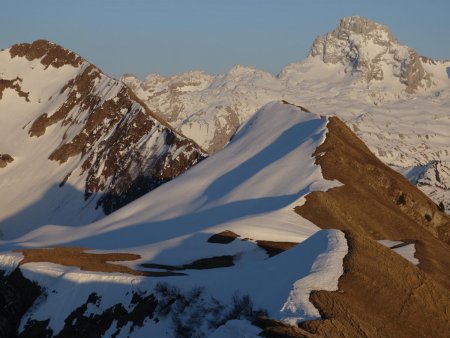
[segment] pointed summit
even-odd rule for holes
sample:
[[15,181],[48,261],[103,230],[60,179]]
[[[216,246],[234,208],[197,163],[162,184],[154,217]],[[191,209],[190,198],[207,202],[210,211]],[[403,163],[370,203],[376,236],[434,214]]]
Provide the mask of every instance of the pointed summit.
[[386,26],[369,19],[363,17],[357,16],[348,16],[350,17],[345,17],[340,20],[339,24],[333,33],[338,34],[347,34],[351,32],[359,34],[369,35],[375,32],[378,33],[382,32],[387,34],[390,40],[395,40],[391,35],[389,28]]
[[402,44],[392,35],[387,27],[374,21],[358,16],[352,16],[341,19],[336,29],[321,37],[316,38],[310,51],[310,57],[320,57],[325,63],[344,64],[346,72],[361,74],[368,83],[376,80],[380,81],[390,78],[397,78],[401,84],[406,85],[405,91],[411,93],[415,92],[420,88],[428,88],[432,86],[431,74],[424,69],[422,58],[411,48]]

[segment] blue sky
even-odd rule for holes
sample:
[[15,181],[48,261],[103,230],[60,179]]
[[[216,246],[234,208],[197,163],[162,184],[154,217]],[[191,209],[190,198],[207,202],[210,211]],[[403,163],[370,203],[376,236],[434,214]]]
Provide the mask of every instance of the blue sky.
[[305,57],[314,38],[335,28],[341,16],[360,15],[388,25],[395,36],[402,42],[416,49],[420,54],[442,59],[450,59],[450,0],[376,0],[219,0],[134,0],[76,0],[42,0],[38,1],[0,0],[0,48],[5,48],[17,42],[30,42],[39,38],[51,40],[75,51],[108,73],[116,77],[128,71],[141,77],[154,72],[168,75],[195,69],[202,69],[212,73],[223,73],[235,64],[254,66],[276,74],[287,64]]

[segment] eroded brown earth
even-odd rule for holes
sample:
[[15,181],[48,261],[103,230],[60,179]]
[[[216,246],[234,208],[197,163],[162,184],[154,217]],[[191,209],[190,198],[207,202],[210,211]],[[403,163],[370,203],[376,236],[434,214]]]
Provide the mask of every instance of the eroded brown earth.
[[[304,322],[299,327],[315,336],[324,337],[334,336],[347,337],[446,337],[449,331],[450,297],[450,269],[449,250],[450,218],[420,191],[402,176],[380,162],[357,137],[338,118],[330,118],[326,140],[316,151],[315,155],[325,178],[338,180],[344,185],[324,192],[314,192],[307,195],[305,204],[296,208],[296,212],[324,229],[339,229],[345,231],[349,246],[349,252],[344,261],[344,273],[339,280],[339,291],[333,292],[322,291],[312,292],[310,299],[321,312],[323,320]],[[382,239],[397,240],[414,243],[416,248],[415,256],[421,262],[417,267],[391,250],[375,242]],[[291,336],[306,336],[299,333]]]
[[163,271],[159,271],[155,272],[135,270],[124,265],[119,264],[116,262],[129,261],[133,261],[141,258],[141,256],[136,254],[122,253],[92,253],[86,252],[87,248],[71,247],[53,247],[49,248],[27,249],[16,250],[23,254],[24,258],[20,261],[19,266],[29,263],[46,262],[57,264],[65,266],[77,267],[85,271],[102,272],[113,273],[117,272],[140,276],[173,276],[182,274]]

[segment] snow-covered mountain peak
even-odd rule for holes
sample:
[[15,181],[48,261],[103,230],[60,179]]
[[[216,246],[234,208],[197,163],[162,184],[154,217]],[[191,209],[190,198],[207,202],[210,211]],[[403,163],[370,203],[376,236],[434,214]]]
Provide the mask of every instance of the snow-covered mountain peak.
[[201,71],[194,70],[189,72],[178,74],[171,76],[166,76],[156,73],[150,74],[142,81],[132,74],[126,74],[122,76],[121,80],[129,86],[136,93],[141,97],[146,94],[147,100],[151,100],[155,96],[168,94],[177,96],[185,92],[193,92],[202,90],[208,87],[214,77],[214,76]]
[[309,57],[319,57],[324,63],[341,64],[345,67],[345,72],[362,75],[361,79],[369,83],[377,85],[388,86],[398,91],[404,91],[408,93],[414,93],[421,89],[426,89],[434,86],[432,72],[424,67],[422,58],[411,48],[402,44],[392,35],[387,27],[366,18],[354,16],[342,18],[335,30],[315,39],[310,52]]
[[239,91],[245,94],[249,91],[249,87],[263,87],[276,88],[278,84],[276,80],[273,75],[267,72],[251,67],[239,65],[234,65],[228,72],[223,75],[217,76],[211,84],[210,87],[212,89],[223,87],[236,91]]
[[253,67],[240,65],[241,64],[236,64],[225,74],[230,78],[241,78],[250,75],[266,73]]
[[157,116],[122,82],[110,77],[75,53],[45,40],[39,40],[32,43],[18,44],[0,52],[0,136],[0,153],[1,157],[0,188],[9,198],[0,201],[0,237],[13,237],[33,227],[69,218],[74,225],[89,222],[115,210],[148,191],[178,175],[204,156],[198,146],[170,128],[168,124]]

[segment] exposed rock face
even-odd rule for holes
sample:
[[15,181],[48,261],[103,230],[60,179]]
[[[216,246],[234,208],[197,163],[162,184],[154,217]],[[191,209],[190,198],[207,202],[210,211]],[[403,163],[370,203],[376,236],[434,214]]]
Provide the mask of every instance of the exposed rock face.
[[41,288],[37,284],[30,281],[23,276],[18,268],[9,275],[5,276],[3,271],[0,271],[0,337],[16,337],[18,327],[23,316],[42,292]]
[[0,154],[0,168],[4,168],[10,163],[14,161],[13,157],[7,154]]
[[[430,74],[424,69],[421,58],[414,50],[403,45],[393,37],[387,27],[365,18],[359,17],[344,17],[340,22],[336,29],[322,37],[316,38],[309,54],[314,57],[318,56],[326,63],[340,63],[347,67],[348,72],[361,72],[368,83],[374,80],[382,80],[387,76],[394,75],[406,86],[406,92],[413,93],[420,87],[430,87],[432,83]],[[385,65],[391,74],[384,74]]]
[[420,175],[416,181],[417,186],[434,200],[439,207],[440,208],[450,213],[450,163],[447,161],[432,161]]
[[[444,242],[450,242],[450,217],[440,210],[437,205],[418,189],[410,184],[403,176],[388,167],[373,155],[364,143],[356,137],[346,125],[337,118],[331,118],[328,127],[330,131],[325,142],[316,151],[317,163],[321,165],[325,178],[338,180],[345,185],[325,193],[314,193],[307,196],[304,209],[313,210],[308,207],[308,200],[324,199],[335,198],[340,194],[342,198],[338,202],[339,208],[331,209],[327,206],[325,208],[336,212],[340,210],[348,214],[348,210],[355,211],[353,218],[355,227],[363,231],[363,223],[365,231],[373,224],[370,232],[375,238],[392,237],[391,231],[400,231],[394,235],[402,238],[401,230],[407,226],[385,227],[385,223],[378,218],[388,219],[387,212],[392,213],[393,220],[388,223],[401,224],[407,222],[400,220],[401,215],[405,214],[409,222],[413,221],[421,228],[426,230]],[[358,205],[362,203],[368,204],[365,208],[354,209],[351,202],[358,194],[362,196],[364,189],[371,192],[365,195],[380,201],[387,198],[392,204],[382,212],[375,212],[378,203],[374,200],[372,204],[367,196],[364,202],[354,203]],[[369,207],[374,209],[373,213],[366,214]],[[303,208],[303,206],[298,208],[299,213]],[[316,223],[321,223],[317,218]],[[418,226],[413,226],[410,231]],[[332,218],[338,220],[337,216]]]
[[41,59],[40,62],[47,68],[51,66],[58,68],[68,64],[74,67],[80,66],[84,61],[79,55],[60,46],[45,40],[37,40],[29,44],[30,43],[25,43],[13,45],[10,49],[11,58],[18,57],[24,57],[30,61],[37,59]]
[[438,283],[428,275],[395,253],[363,235],[353,233],[347,235],[350,252],[345,261],[345,274],[339,279],[339,291],[333,292],[319,291],[311,294],[311,301],[320,308],[324,320],[300,323],[300,327],[306,331],[313,333],[315,337],[331,336],[352,337],[402,337],[419,336],[446,337],[450,325],[447,318],[450,307],[450,295],[448,289]]
[[322,228],[336,228],[361,234],[372,239],[408,240],[416,241],[416,256],[420,262],[419,267],[444,287],[449,287],[448,255],[446,254],[450,240],[450,217],[442,211],[418,189],[410,184],[405,178],[379,161],[359,139],[338,118],[331,118],[328,126],[329,130],[326,141],[316,150],[317,163],[321,165],[325,178],[339,180],[343,186],[324,192],[315,192],[308,195],[305,204],[296,208],[296,211]]
[[26,101],[29,102],[29,93],[23,92],[21,87],[20,84],[22,82],[22,78],[16,77],[17,78],[11,80],[3,79],[0,78],[0,101],[2,98],[4,90],[8,88],[11,89],[15,90],[19,96],[25,98]]
[[[25,188],[11,191],[12,197],[25,194],[24,198],[16,198],[27,204],[25,190],[43,194],[59,185],[62,196],[53,200],[63,200],[63,189],[66,185],[83,191],[80,197],[85,199],[86,215],[92,207],[101,207],[106,215],[184,172],[207,156],[199,146],[171,128],[165,121],[155,114],[120,81],[113,79],[75,53],[45,40],[39,40],[32,43],[19,44],[0,52],[1,63],[0,96],[0,132],[8,139],[13,139],[20,144],[29,144],[28,148],[20,149],[16,155],[22,159],[17,168],[21,173],[9,173],[3,178]],[[36,214],[22,214],[23,218],[37,220]],[[1,158],[0,167],[4,167],[12,158]],[[44,176],[45,170],[51,170],[53,181]],[[14,210],[15,206],[3,205],[0,209]],[[64,212],[64,208],[54,205],[51,209]],[[49,222],[48,218],[38,221],[42,224]],[[40,168],[32,174],[25,171]],[[91,220],[100,218],[97,213]],[[71,204],[81,204],[73,199]],[[54,163],[60,164],[55,170]],[[6,227],[16,227],[12,223]],[[19,176],[27,178],[22,181]],[[52,194],[59,194],[57,190]]]

